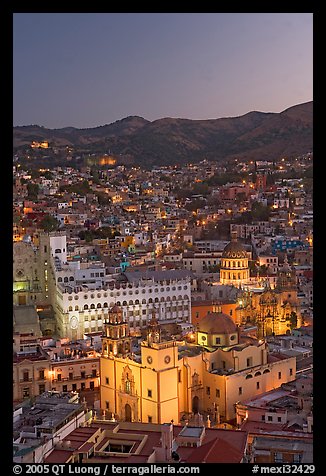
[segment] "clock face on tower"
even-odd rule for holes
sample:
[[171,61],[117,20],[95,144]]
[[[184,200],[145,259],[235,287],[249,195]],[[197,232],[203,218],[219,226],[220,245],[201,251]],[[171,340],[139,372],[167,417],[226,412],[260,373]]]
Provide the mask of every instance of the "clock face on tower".
[[169,355],[167,355],[166,357],[165,355],[164,361],[167,365],[170,361],[171,360]]
[[153,361],[151,356],[149,356],[147,357],[147,361],[150,365],[152,362]]

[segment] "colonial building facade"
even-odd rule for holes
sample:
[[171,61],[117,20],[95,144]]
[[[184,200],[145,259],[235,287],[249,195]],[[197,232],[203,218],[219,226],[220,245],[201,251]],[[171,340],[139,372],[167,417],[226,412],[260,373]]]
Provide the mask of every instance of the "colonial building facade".
[[141,355],[133,354],[128,342],[128,326],[123,317],[122,310],[115,306],[109,313],[109,323],[104,325],[103,347],[100,362],[101,408],[111,413],[119,420],[163,423],[180,420],[183,416],[205,412],[213,416],[217,420],[227,421],[235,417],[234,403],[280,386],[281,384],[295,379],[296,365],[295,358],[282,359],[278,357],[269,355],[267,344],[264,340],[240,339],[238,329],[230,317],[222,313],[214,313],[201,320],[198,326],[197,345],[186,346],[184,342],[162,341],[158,321],[152,318],[149,326],[147,338],[141,342]]

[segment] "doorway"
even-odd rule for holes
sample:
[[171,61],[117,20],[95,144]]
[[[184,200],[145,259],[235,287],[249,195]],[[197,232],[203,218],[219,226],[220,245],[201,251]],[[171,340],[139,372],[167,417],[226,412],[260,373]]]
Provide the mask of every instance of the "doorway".
[[132,416],[131,407],[129,404],[126,404],[125,407],[125,421],[130,422],[132,421],[131,416]]
[[194,396],[192,402],[192,412],[195,414],[199,413],[199,398],[198,396]]

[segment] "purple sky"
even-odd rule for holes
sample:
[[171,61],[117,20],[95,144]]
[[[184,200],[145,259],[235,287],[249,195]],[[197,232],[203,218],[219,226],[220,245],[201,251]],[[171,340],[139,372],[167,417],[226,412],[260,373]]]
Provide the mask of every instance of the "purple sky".
[[241,115],[253,110],[265,112],[279,112],[293,105],[309,101],[313,99],[313,13],[83,13],[15,13],[14,19],[13,57],[14,63],[14,95],[13,99],[14,125],[36,124],[51,128],[70,127],[91,127],[107,124],[130,115],[138,115],[150,120],[166,117],[180,117],[192,119],[206,119]]

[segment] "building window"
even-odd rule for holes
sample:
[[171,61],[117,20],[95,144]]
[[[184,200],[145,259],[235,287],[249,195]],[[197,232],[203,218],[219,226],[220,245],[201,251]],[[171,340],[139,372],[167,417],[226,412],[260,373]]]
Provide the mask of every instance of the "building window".
[[25,387],[24,389],[23,387],[23,398],[28,398],[30,395],[30,391],[29,387]]
[[63,385],[62,390],[63,392],[67,392],[67,385]]
[[96,377],[97,375],[97,370],[96,369],[92,369],[92,377]]
[[293,374],[293,370],[294,369],[290,368],[290,376],[294,375]]
[[222,361],[222,368],[225,369],[226,369],[226,362],[224,361]]
[[152,423],[152,416],[148,416],[148,423]]
[[85,382],[82,382],[81,385],[81,390],[85,390],[86,386]]
[[73,373],[71,372],[69,372],[69,380],[72,380],[73,378]]
[[44,370],[40,370],[39,373],[39,380],[44,380],[45,376],[44,378]]
[[215,344],[218,345],[220,344],[221,340],[219,337],[216,337],[215,340]]
[[238,392],[239,395],[242,395],[242,387],[239,387]]
[[81,371],[81,377],[82,379],[86,378],[86,372],[85,371]]
[[280,422],[282,421],[282,418],[281,417],[277,417],[277,421]]
[[46,385],[42,384],[40,385],[39,386],[39,395],[43,394],[45,391],[45,386]]
[[216,397],[219,398],[220,398],[220,390],[218,389],[216,389]]
[[273,420],[272,416],[268,416],[268,418],[267,418],[269,422],[272,422]]
[[206,394],[209,395],[210,395],[210,388],[208,385],[206,388]]
[[148,398],[152,398],[152,390],[150,389],[147,390],[148,396]]
[[72,391],[77,391],[77,384],[75,383],[73,384],[72,385]]
[[180,384],[181,380],[181,370],[178,370],[178,381]]
[[107,409],[109,409],[109,401],[105,401],[106,410]]
[[281,379],[282,377],[282,373],[280,372],[278,372],[278,379]]
[[62,375],[61,374],[57,374],[57,380],[60,381],[62,380]]
[[109,377],[105,377],[105,382],[108,386],[109,384]]
[[265,415],[262,415],[261,418],[262,421],[265,421]]
[[283,461],[283,454],[281,453],[274,453],[274,462],[277,463],[282,463]]
[[125,385],[125,392],[129,394],[130,392],[131,394],[131,384],[130,380],[126,380]]
[[301,463],[302,459],[302,454],[298,453],[294,453],[293,456],[293,463]]
[[26,370],[23,374],[23,381],[29,381],[29,372],[27,371]]
[[252,357],[248,358],[247,359],[247,367],[251,367],[252,365]]
[[260,387],[260,382],[256,382],[256,389],[258,390]]

